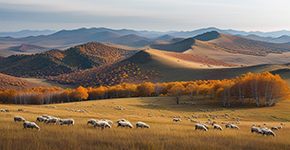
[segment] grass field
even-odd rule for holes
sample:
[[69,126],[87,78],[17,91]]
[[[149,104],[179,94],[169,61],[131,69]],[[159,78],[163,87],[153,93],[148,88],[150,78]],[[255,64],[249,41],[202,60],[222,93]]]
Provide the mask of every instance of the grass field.
[[[10,110],[10,112],[0,112],[0,149],[95,149],[198,149],[290,149],[290,108],[290,101],[278,102],[275,107],[251,108],[245,108],[241,107],[233,108],[225,108],[219,107],[219,102],[215,100],[203,100],[203,97],[196,97],[194,101],[197,105],[180,105],[176,108],[176,103],[172,97],[160,97],[159,100],[155,97],[146,98],[128,98],[67,103],[48,105],[8,105],[0,104],[0,108]],[[41,129],[38,131],[35,129],[23,129],[23,122],[14,122],[13,116],[23,116],[26,120],[35,122],[36,118],[45,114],[63,118],[72,118],[76,121],[74,126],[45,124],[43,123],[37,123]],[[209,131],[194,130],[195,123],[186,120],[184,116],[201,115],[196,120],[204,122],[210,118],[203,116],[206,115],[222,115],[226,114],[230,115],[228,119],[222,117],[214,120],[223,127],[223,131],[214,130],[211,125]],[[280,126],[281,121],[287,125],[278,131],[272,130],[276,133],[276,137],[270,136],[264,136],[249,132],[253,123],[261,125],[266,123],[268,127],[275,126]],[[151,129],[141,129],[117,128],[116,121],[123,118],[130,121],[135,128],[136,122],[143,121],[149,125]],[[94,128],[92,125],[85,125],[89,119],[101,119],[103,118],[115,121],[111,129],[107,128],[103,130]],[[239,117],[241,124],[238,124],[241,130],[230,129],[226,129],[221,122],[237,122],[233,117]],[[84,113],[78,112],[69,112],[64,108],[83,109],[89,110]],[[173,116],[181,116],[182,122],[172,122]],[[190,101],[188,97],[181,97],[181,101]],[[126,110],[118,110],[115,106],[123,106]],[[18,112],[17,108],[24,108],[25,112]],[[208,109],[210,112],[201,112],[200,109]],[[152,103],[159,106],[155,107],[147,104]],[[55,105],[57,109],[50,107]]]

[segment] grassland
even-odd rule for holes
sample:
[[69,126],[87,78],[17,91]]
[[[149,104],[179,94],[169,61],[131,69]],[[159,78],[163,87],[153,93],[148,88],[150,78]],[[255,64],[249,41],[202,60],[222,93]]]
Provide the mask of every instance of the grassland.
[[[290,101],[279,102],[275,107],[270,107],[258,108],[254,107],[250,108],[226,108],[222,111],[222,107],[217,107],[218,100],[203,100],[203,97],[196,97],[194,101],[198,105],[180,105],[176,107],[176,103],[172,97],[160,97],[159,100],[155,97],[147,98],[129,98],[93,101],[47,105],[8,105],[0,104],[0,108],[10,110],[10,112],[1,112],[0,115],[0,149],[159,149],[258,149],[290,149],[290,129],[289,125],[290,121]],[[13,122],[13,116],[21,116],[30,121],[35,121],[37,117],[44,114],[51,115],[63,118],[73,118],[76,122],[74,126],[58,125],[47,125],[43,123],[37,123],[41,129],[40,131],[28,129],[23,129],[22,122]],[[229,119],[221,118],[214,120],[224,128],[224,131],[214,130],[211,126],[208,132],[202,131],[194,131],[194,123],[188,121],[183,117],[187,116],[208,114],[217,115],[222,115],[226,113],[230,115]],[[275,131],[276,137],[259,135],[249,132],[252,124],[262,124],[267,123],[267,126],[278,126],[282,122],[286,124],[281,130]],[[117,128],[116,121],[123,118],[128,120],[135,126],[135,122],[142,121],[150,125],[150,129],[135,129]],[[86,125],[87,121],[92,118],[97,119],[107,118],[115,122],[112,128],[103,130],[94,128],[92,125]],[[239,117],[241,122],[239,126],[241,130],[225,129],[221,122],[236,122],[232,117]],[[69,112],[65,108],[82,109],[86,109],[90,111],[83,113],[77,112]],[[182,122],[177,123],[172,121],[173,116],[181,116]],[[203,122],[208,120],[207,116],[196,119]],[[183,96],[180,101],[190,101],[188,96]],[[114,107],[123,106],[126,110],[119,110]],[[17,108],[23,108],[26,112],[18,112]],[[157,107],[149,106],[149,102],[158,105]],[[208,112],[201,112],[200,109],[206,109],[211,110]],[[50,107],[56,105],[57,109]]]

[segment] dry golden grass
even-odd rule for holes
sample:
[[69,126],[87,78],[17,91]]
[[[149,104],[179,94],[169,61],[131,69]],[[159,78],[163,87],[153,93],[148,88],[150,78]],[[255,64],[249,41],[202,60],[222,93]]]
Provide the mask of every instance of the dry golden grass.
[[[290,149],[290,130],[289,126],[290,120],[290,101],[279,102],[275,107],[254,108],[227,108],[221,111],[221,107],[217,107],[218,101],[207,99],[205,102],[202,97],[196,97],[194,101],[198,105],[180,105],[175,109],[176,103],[172,97],[160,97],[158,101],[156,97],[147,98],[128,98],[92,101],[36,106],[38,105],[5,105],[1,104],[0,108],[10,110],[10,112],[1,112],[0,115],[0,149],[102,149],[200,149]],[[43,123],[37,123],[41,129],[40,131],[29,129],[23,129],[22,122],[13,122],[13,116],[21,116],[30,121],[35,121],[37,117],[44,114],[51,115],[63,118],[72,118],[76,121],[74,126],[45,124]],[[209,131],[194,131],[194,124],[184,118],[184,116],[191,116],[195,114],[203,114],[222,115],[226,113],[230,115],[229,119],[222,118],[216,119],[217,124],[220,124],[224,129],[223,131],[215,130],[210,126]],[[277,137],[259,135],[249,132],[252,124],[262,124],[267,123],[267,126],[278,126],[282,122],[286,124],[281,130],[275,131]],[[136,122],[142,121],[150,125],[150,129],[135,129],[117,128],[116,121],[123,118],[129,120],[135,126]],[[98,119],[106,118],[111,120],[115,123],[111,129],[97,129],[90,125],[85,124],[91,118]],[[229,129],[225,129],[221,123],[222,121],[229,122],[236,122],[232,117],[239,117],[241,121],[240,130]],[[82,113],[78,112],[69,112],[64,108],[83,109],[91,110],[89,112]],[[183,121],[177,123],[172,121],[173,116],[181,116]],[[127,109],[118,111],[115,107],[121,105]],[[209,118],[202,117],[194,120],[205,121]],[[180,101],[190,101],[188,97],[182,97]],[[200,112],[199,109],[209,109],[211,112]],[[26,112],[18,112],[17,108],[23,108]],[[149,106],[149,102],[158,105],[157,107]],[[45,106],[56,106],[56,109]],[[232,109],[238,110],[233,112]],[[160,116],[164,114],[164,117]],[[211,110],[216,109],[216,111]]]

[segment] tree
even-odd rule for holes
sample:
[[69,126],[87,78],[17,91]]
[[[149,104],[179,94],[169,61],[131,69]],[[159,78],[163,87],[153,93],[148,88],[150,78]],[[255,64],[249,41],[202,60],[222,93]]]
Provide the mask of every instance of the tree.
[[194,96],[194,95],[196,92],[198,88],[198,86],[195,82],[191,84],[188,84],[185,88],[186,93],[190,95],[190,99],[193,100]]
[[182,93],[184,90],[184,86],[180,83],[176,82],[174,86],[172,86],[172,87],[169,91],[170,94],[174,96],[177,104],[179,104],[179,98]]
[[141,84],[140,83],[137,87],[137,91],[136,92],[138,96],[145,96],[143,97],[147,96],[151,96],[151,95],[154,91],[154,84],[150,82],[145,82]]
[[85,88],[81,86],[78,87],[78,88],[72,91],[72,94],[74,98],[80,101],[83,99],[87,99],[89,95],[88,94],[88,90]]

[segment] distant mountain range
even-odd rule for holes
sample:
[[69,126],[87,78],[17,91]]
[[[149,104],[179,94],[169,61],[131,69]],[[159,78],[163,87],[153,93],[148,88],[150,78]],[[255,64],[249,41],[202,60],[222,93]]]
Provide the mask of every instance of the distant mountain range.
[[[178,42],[186,38],[190,38],[207,32],[214,31],[225,34],[230,35],[235,35],[246,38],[251,39],[275,43],[290,44],[290,31],[263,32],[249,32],[233,30],[223,30],[213,27],[205,28],[192,31],[171,31],[167,32],[145,31],[138,31],[125,29],[117,30],[106,28],[82,28],[74,30],[63,30],[47,35],[30,36],[18,38],[8,37],[1,37],[0,33],[0,55],[5,56],[9,56],[15,54],[25,54],[38,53],[46,51],[50,49],[66,49],[66,48],[90,42],[95,42],[110,43],[134,47],[143,47],[148,45],[161,44],[170,44]],[[25,47],[25,51],[19,49],[24,45],[31,45]],[[33,31],[20,31],[23,32],[29,32],[33,33]],[[263,37],[268,35],[273,37]],[[54,32],[49,30],[46,32]],[[279,35],[281,37],[275,37]]]
[[55,33],[57,31],[51,30],[20,30],[22,31],[8,32],[0,32],[0,37],[9,37],[18,38],[23,37],[32,36],[47,35]]

